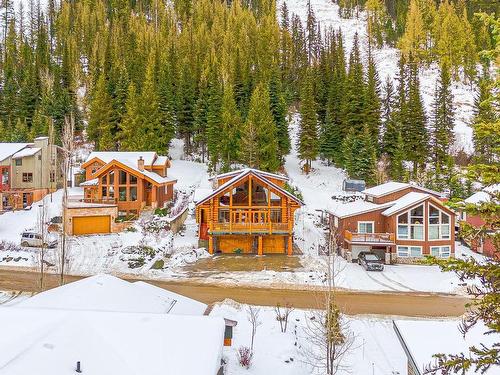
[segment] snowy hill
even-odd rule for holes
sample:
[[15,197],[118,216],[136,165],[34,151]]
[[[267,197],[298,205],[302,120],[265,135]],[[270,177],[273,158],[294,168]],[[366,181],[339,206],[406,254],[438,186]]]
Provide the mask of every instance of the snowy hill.
[[[352,47],[355,33],[357,32],[361,41],[362,53],[366,58],[367,50],[366,12],[359,12],[359,19],[344,19],[339,16],[339,6],[330,0],[311,0],[311,5],[320,24],[322,29],[328,28],[341,29],[344,37],[344,44],[347,56]],[[473,153],[472,130],[469,126],[473,115],[473,108],[475,88],[469,84],[454,82],[452,88],[456,108],[455,121],[456,119],[455,130],[456,139],[455,150],[463,149],[468,153]],[[390,47],[374,50],[374,56],[381,82],[385,82],[387,77],[395,80],[397,72],[398,54],[398,49]],[[423,69],[420,73],[420,84],[421,92],[428,117],[432,105],[436,84],[439,73],[436,64],[429,68]],[[307,11],[307,0],[278,0],[278,10],[285,1],[291,14],[297,14],[305,23]]]

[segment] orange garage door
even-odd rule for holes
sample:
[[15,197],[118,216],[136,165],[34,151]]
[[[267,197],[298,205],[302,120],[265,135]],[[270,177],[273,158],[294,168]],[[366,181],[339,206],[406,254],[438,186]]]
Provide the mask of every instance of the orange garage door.
[[111,218],[108,214],[107,216],[91,216],[77,217],[73,217],[73,235],[78,235],[106,233],[111,233]]

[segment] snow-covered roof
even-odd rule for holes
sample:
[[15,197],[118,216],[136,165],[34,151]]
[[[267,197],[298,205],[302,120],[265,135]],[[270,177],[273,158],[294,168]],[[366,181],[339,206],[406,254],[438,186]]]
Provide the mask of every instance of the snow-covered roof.
[[176,180],[177,179],[167,176],[168,177],[163,177],[156,173],[151,171],[145,170],[140,170],[137,165],[137,162],[133,163],[117,160],[118,161],[137,172],[138,174],[142,174],[143,176],[147,177],[157,183],[160,184],[171,182],[175,182]]
[[391,181],[386,183],[372,187],[373,188],[365,189],[362,193],[376,197],[378,197],[382,196],[405,189],[411,186],[407,183],[403,183]]
[[465,203],[470,204],[477,204],[481,203],[490,202],[491,198],[490,194],[484,191],[480,191],[475,193],[471,196],[464,200]]
[[91,179],[84,182],[80,183],[80,186],[97,186],[99,182],[99,179],[97,178],[93,178],[95,179]]
[[12,159],[19,159],[25,157],[33,156],[38,153],[41,149],[42,148],[32,147],[27,147],[17,152],[13,155],[12,154]]
[[163,166],[167,163],[168,159],[168,157],[166,156],[158,156],[153,165],[156,166]]
[[496,184],[485,187],[483,190],[484,191],[490,194],[495,194],[500,193],[500,183],[498,184]]
[[390,207],[381,213],[385,216],[390,216],[400,211],[410,207],[421,202],[422,202],[431,197],[428,193],[411,192],[392,202],[394,204]]
[[238,170],[225,173],[217,175],[208,179],[210,181],[214,179],[219,179],[227,177],[233,177],[247,171],[252,171],[262,176],[269,177],[285,181],[288,181],[288,177],[281,175],[273,173],[263,171],[251,168],[247,168],[239,170]]
[[[444,321],[434,320],[398,320],[394,322],[397,334],[399,332],[404,349],[408,351],[418,371],[423,375],[425,366],[435,364],[435,360],[432,356],[439,353],[450,354],[458,354],[462,352],[467,356],[469,352],[469,347],[474,345],[480,347],[481,342],[489,347],[500,339],[500,334],[484,334],[488,329],[481,323],[472,329],[464,338],[458,328],[460,320],[448,320]],[[467,375],[475,373],[472,368],[466,372]]]
[[207,197],[212,194],[213,190],[214,189],[206,188],[197,188],[194,192],[193,200],[196,204],[197,203],[202,200],[203,200]]
[[369,188],[364,190],[363,193],[374,197],[380,197],[403,190],[409,188],[414,188],[427,193],[437,196],[443,196],[443,194],[439,192],[419,186],[413,183],[405,183],[390,181],[389,182]]
[[27,147],[31,144],[29,143],[0,143],[0,161],[2,161],[10,157],[14,154]]
[[330,204],[330,206],[327,210],[329,213],[339,218],[344,218],[357,215],[364,213],[380,210],[391,206],[395,203],[390,202],[383,204],[376,204],[362,200],[355,200],[357,201],[345,203],[339,202]]
[[[12,307],[0,308],[0,321],[9,323],[2,325],[2,333],[0,337],[0,372],[4,375],[33,374],[42,375],[74,375],[78,360],[83,374],[102,375],[118,374],[123,375],[145,374],[150,375],[178,374],[187,375],[215,375],[220,367],[222,354],[225,323],[222,318],[203,316],[184,316],[165,314],[110,312],[38,309],[31,309]],[[130,304],[141,302],[130,300]]]
[[139,282],[131,283],[109,275],[98,275],[80,280],[36,295],[19,303],[16,307],[29,308],[58,309],[86,311],[101,311],[116,312],[176,314],[203,315],[208,305],[149,284]]
[[154,160],[157,155],[156,152],[151,151],[129,152],[108,151],[106,152],[91,152],[85,161],[87,162],[95,158],[97,158],[107,164],[113,160],[116,160],[125,163],[136,165],[140,157],[142,157],[146,166],[153,165]]
[[264,175],[261,175],[261,171],[254,169],[249,168],[241,170],[239,174],[234,177],[214,190],[207,196],[196,202],[197,205],[201,204],[207,200],[211,198],[248,175],[251,174],[260,179],[277,190],[288,196],[293,200],[297,202],[302,205],[304,203],[292,194],[282,188],[266,178]]

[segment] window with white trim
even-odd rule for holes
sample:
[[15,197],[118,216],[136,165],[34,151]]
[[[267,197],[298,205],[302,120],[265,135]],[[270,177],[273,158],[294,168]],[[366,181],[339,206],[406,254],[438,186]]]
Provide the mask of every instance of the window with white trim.
[[429,204],[429,219],[428,240],[450,239],[450,216],[437,208]]
[[442,258],[449,258],[451,253],[450,248],[450,246],[433,246],[430,248],[430,252],[432,256]]
[[397,253],[398,257],[421,257],[422,255],[422,247],[420,246],[397,246]]
[[358,224],[358,233],[374,233],[374,222],[372,221],[359,221]]
[[397,239],[405,239],[424,240],[424,206],[420,205],[400,215],[398,215],[397,220],[398,223],[397,228]]

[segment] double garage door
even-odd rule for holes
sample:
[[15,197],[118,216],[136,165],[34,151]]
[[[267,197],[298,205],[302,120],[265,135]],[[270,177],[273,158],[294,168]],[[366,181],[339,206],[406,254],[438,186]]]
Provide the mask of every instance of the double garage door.
[[101,234],[111,233],[111,215],[104,215],[102,216],[79,216],[73,217],[73,235]]

